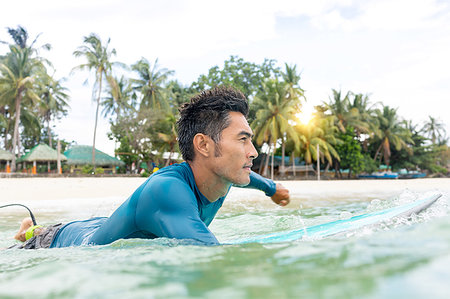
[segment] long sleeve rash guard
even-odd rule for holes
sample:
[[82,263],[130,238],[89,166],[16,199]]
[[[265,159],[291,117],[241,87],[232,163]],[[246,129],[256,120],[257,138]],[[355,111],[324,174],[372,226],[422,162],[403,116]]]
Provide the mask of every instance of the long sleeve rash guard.
[[[99,245],[108,244],[119,239],[134,238],[141,238],[150,239],[162,237],[181,239],[188,239],[208,245],[214,245],[219,243],[215,237],[208,228],[225,199],[226,195],[211,203],[206,197],[201,194],[196,185],[192,171],[188,163],[184,162],[164,168],[155,173],[148,179],[109,217],[92,218],[88,220],[71,222],[62,227],[55,237],[50,248],[86,245]],[[249,184],[243,187],[262,190],[268,196],[272,196],[276,191],[276,186],[274,182],[251,171]]]

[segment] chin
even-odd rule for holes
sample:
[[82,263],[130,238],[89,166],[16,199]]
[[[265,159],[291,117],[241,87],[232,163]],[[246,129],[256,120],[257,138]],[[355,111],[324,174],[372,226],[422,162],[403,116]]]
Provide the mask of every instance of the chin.
[[248,175],[245,177],[244,177],[237,179],[233,182],[233,184],[241,186],[245,186],[249,184],[250,182],[250,176]]

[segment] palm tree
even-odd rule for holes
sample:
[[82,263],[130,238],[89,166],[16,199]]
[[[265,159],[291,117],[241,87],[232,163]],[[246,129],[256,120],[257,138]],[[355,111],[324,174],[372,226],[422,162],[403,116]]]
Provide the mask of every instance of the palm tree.
[[379,131],[375,138],[380,144],[374,156],[374,160],[376,160],[379,154],[382,153],[384,161],[389,166],[389,161],[391,154],[391,144],[397,151],[403,148],[412,154],[411,148],[407,145],[413,143],[411,136],[411,132],[402,126],[402,122],[398,120],[397,113],[397,109],[391,108],[388,106],[384,106],[382,111],[378,109],[375,110],[377,120],[379,124]]
[[[297,74],[296,65],[290,66],[285,62],[285,71],[280,73],[286,86],[287,98],[291,103],[291,104],[297,112],[301,110],[301,98],[305,99],[304,94],[304,90],[300,88],[299,82],[301,77],[299,72]],[[285,154],[285,136],[282,136],[282,154],[281,169],[281,173],[284,174],[285,160],[284,162]]]
[[342,132],[346,132],[346,127],[351,120],[354,116],[349,113],[348,108],[350,100],[351,92],[347,92],[347,93],[342,99],[342,92],[332,89],[333,94],[333,98],[329,100],[329,103],[324,103],[326,107],[330,110],[331,114],[336,117],[336,122],[337,126]]
[[177,138],[178,137],[176,129],[176,118],[174,114],[170,113],[168,113],[166,119],[164,120],[168,126],[168,130],[165,131],[167,132],[159,132],[158,135],[159,139],[163,142],[159,150],[160,153],[169,152],[169,156],[166,162],[165,166],[169,165],[171,161],[173,153],[174,153],[178,143]]
[[[44,63],[51,65],[48,61],[38,56],[38,48],[33,48],[39,36],[39,34],[29,46],[28,44],[28,34],[25,28],[19,26],[17,29],[7,28],[9,34],[15,43],[9,45],[10,52],[2,58],[0,65],[0,72],[2,76],[0,76],[0,105],[8,106],[11,118],[14,112],[14,125],[12,147],[13,159],[11,169],[14,172],[16,168],[16,160],[15,156],[19,141],[19,125],[21,118],[22,103],[33,102],[34,105],[40,100],[34,90],[35,87],[34,82],[39,73],[46,73]],[[41,48],[48,50],[52,47],[48,44],[44,44]],[[7,142],[5,136],[5,147]]]
[[116,114],[116,120],[118,120],[125,109],[131,108],[130,100],[134,97],[134,94],[130,83],[123,75],[119,80],[115,77],[109,77],[108,80],[109,84],[107,92],[108,96],[104,98],[101,104],[103,107],[103,112],[104,116]]
[[[305,163],[308,165],[320,158],[323,162],[325,158],[331,165],[333,157],[338,160],[340,160],[339,156],[333,145],[339,142],[335,136],[337,128],[334,124],[334,116],[325,116],[321,117],[317,115],[312,121],[307,124],[300,123],[295,126],[295,129],[299,137],[300,141],[299,145],[294,152],[299,155],[304,157]],[[319,153],[317,153],[317,144],[319,147]],[[320,172],[320,169],[316,170]]]
[[163,86],[170,76],[174,74],[174,72],[166,69],[165,68],[159,69],[158,64],[158,59],[156,59],[152,67],[146,58],[141,58],[139,61],[132,65],[132,70],[136,72],[139,78],[137,79],[132,79],[131,82],[133,83],[134,89],[140,92],[142,96],[142,100],[141,105],[144,107],[148,107],[152,109],[161,109],[165,110],[169,109],[169,105],[165,95]]
[[300,99],[305,97],[304,96],[304,90],[300,88],[299,82],[301,78],[300,73],[297,73],[296,66],[297,65],[289,66],[286,62],[285,67],[285,71],[281,73],[282,78],[284,83],[286,83],[287,93],[287,97],[292,100],[298,100],[298,104],[300,104]]
[[425,133],[426,135],[427,136],[431,138],[432,144],[436,144],[436,142],[446,135],[445,129],[445,125],[441,122],[440,122],[435,118],[431,116],[429,116],[429,120],[425,123],[421,131]]
[[36,103],[40,101],[39,97],[34,90],[34,82],[38,72],[42,71],[44,67],[41,61],[33,56],[33,49],[29,48],[21,48],[15,45],[10,45],[10,51],[1,65],[0,63],[0,71],[2,75],[0,79],[1,92],[0,97],[0,102],[8,105],[11,110],[10,114],[14,113],[14,126],[12,144],[13,160],[11,166],[11,171],[15,172],[16,164],[15,155],[18,144],[19,134],[19,125],[21,117],[21,107],[23,101]]
[[101,96],[103,89],[103,81],[111,75],[113,65],[125,66],[121,63],[111,61],[112,57],[116,55],[116,49],[108,49],[110,42],[109,38],[105,44],[103,44],[99,36],[93,32],[89,36],[85,36],[83,40],[83,45],[79,47],[72,53],[76,57],[84,57],[87,61],[87,62],[76,67],[72,70],[93,70],[95,74],[95,82],[93,88],[93,99],[97,91],[96,101],[97,105],[96,109],[94,131],[93,138],[92,161],[95,174],[95,146],[98,117]]
[[51,119],[59,119],[63,116],[66,116],[68,112],[68,102],[69,96],[67,93],[68,89],[62,85],[62,80],[57,80],[45,74],[42,79],[41,86],[39,91],[41,100],[39,103],[39,112],[42,116],[47,125],[48,144],[52,148],[52,138],[50,126]]
[[[262,91],[255,96],[254,103],[258,108],[256,115],[256,119],[250,124],[255,133],[255,140],[258,145],[262,145],[265,141],[272,150],[272,160],[271,177],[273,180],[274,156],[277,140],[282,138],[284,143],[284,136],[285,134],[297,144],[299,138],[288,121],[294,119],[294,116],[297,111],[297,102],[288,98],[287,89],[285,84],[272,79],[270,79],[262,84]],[[267,170],[268,158],[266,161],[265,171]]]
[[377,128],[376,122],[374,122],[374,108],[377,103],[373,105],[370,102],[368,95],[364,95],[360,93],[361,94],[354,94],[353,101],[349,100],[347,108],[351,117],[349,125],[354,128],[356,136],[360,138],[361,134],[367,134],[369,135],[375,132]]

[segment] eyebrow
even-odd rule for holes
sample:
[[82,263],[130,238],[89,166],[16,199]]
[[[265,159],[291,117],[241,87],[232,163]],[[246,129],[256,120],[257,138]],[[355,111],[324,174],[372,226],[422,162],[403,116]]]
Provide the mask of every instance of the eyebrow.
[[242,131],[237,135],[239,136],[243,135],[248,137],[251,138],[254,136],[253,134],[247,131]]

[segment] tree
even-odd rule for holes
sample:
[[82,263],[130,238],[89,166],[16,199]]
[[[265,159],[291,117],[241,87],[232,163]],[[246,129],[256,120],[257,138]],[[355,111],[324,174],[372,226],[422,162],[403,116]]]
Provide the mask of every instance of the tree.
[[[297,111],[297,101],[288,97],[286,84],[275,79],[270,79],[262,84],[262,91],[258,93],[255,97],[254,105],[257,107],[256,119],[251,123],[251,126],[254,131],[256,144],[261,145],[266,141],[271,149],[272,147],[272,161],[271,176],[273,179],[274,157],[274,153],[278,139],[282,138],[284,143],[284,136],[285,134],[297,144],[298,142],[298,137],[289,122],[294,116]],[[268,160],[266,160],[265,172],[267,168]]]
[[340,158],[340,166],[346,169],[349,169],[348,178],[350,178],[353,171],[357,173],[361,172],[364,168],[364,162],[366,158],[362,153],[361,146],[352,128],[347,127],[345,133],[340,132],[339,139],[343,141],[335,147],[338,153]]
[[141,107],[148,107],[152,109],[162,110],[166,110],[170,107],[165,94],[164,84],[174,72],[164,68],[160,69],[158,65],[158,59],[155,60],[153,66],[144,58],[140,58],[142,59],[131,66],[132,70],[136,72],[138,76],[138,79],[131,79],[134,90],[139,91],[142,96]]
[[38,107],[39,113],[47,124],[47,131],[48,143],[51,148],[52,146],[52,136],[51,132],[50,123],[53,119],[59,119],[62,117],[67,115],[69,106],[68,103],[69,98],[68,91],[66,87],[62,86],[62,80],[57,80],[51,77],[46,74],[43,74],[38,81],[39,85],[39,89],[40,99]]
[[374,108],[378,103],[372,105],[370,102],[369,95],[357,94],[353,94],[353,100],[349,100],[347,109],[352,117],[350,122],[355,133],[359,140],[362,134],[372,135],[377,132],[377,124],[374,120]]
[[[300,88],[299,82],[301,77],[300,76],[296,69],[296,65],[290,66],[286,63],[285,66],[285,71],[281,72],[281,76],[285,85],[286,90],[287,94],[286,97],[293,107],[296,112],[300,111],[302,106],[301,99],[305,99],[304,94],[304,90]],[[284,175],[285,151],[285,137],[283,134],[282,139],[282,152],[281,171]]]
[[[34,91],[34,82],[38,74],[47,72],[43,63],[51,64],[48,61],[37,55],[39,48],[49,50],[51,47],[48,43],[38,48],[33,48],[39,36],[39,34],[29,46],[28,44],[28,31],[19,25],[17,29],[11,28],[7,28],[8,32],[15,44],[9,44],[10,52],[2,58],[0,66],[0,72],[2,76],[0,76],[0,105],[9,107],[5,114],[14,115],[14,124],[12,145],[13,159],[11,169],[14,173],[16,166],[16,162],[15,155],[19,140],[19,124],[21,119],[22,101],[31,101],[35,103],[39,99]],[[5,128],[5,148],[7,145],[7,140],[8,128]]]
[[[335,133],[339,129],[334,125],[334,121],[333,117],[316,114],[315,118],[307,124],[301,123],[296,123],[295,130],[298,135],[300,141],[299,146],[295,149],[295,153],[303,157],[307,165],[311,164],[314,161],[321,159],[323,163],[326,158],[329,164],[332,164],[333,158],[340,160],[339,156],[333,145],[338,143],[338,141],[335,137]],[[317,152],[317,146],[318,144],[320,153]],[[320,172],[320,169],[316,170]]]
[[342,92],[332,89],[333,94],[333,98],[330,98],[328,103],[324,103],[326,107],[330,110],[331,114],[335,116],[337,126],[341,132],[345,132],[345,127],[351,122],[351,118],[355,118],[349,113],[348,109],[349,103],[349,98],[352,92],[348,92],[342,99]]
[[276,77],[281,72],[275,65],[276,60],[270,59],[265,59],[262,64],[259,65],[255,63],[244,61],[244,59],[237,56],[230,56],[230,58],[224,62],[223,69],[216,66],[210,68],[207,75],[201,75],[196,82],[193,82],[191,87],[198,92],[206,89],[210,89],[216,86],[222,85],[234,87],[243,93],[248,98],[252,98],[261,88],[263,82],[270,78]]
[[31,101],[36,104],[40,100],[38,96],[34,91],[35,87],[34,82],[39,73],[45,72],[44,60],[36,55],[37,50],[26,45],[27,35],[25,30],[21,26],[18,32],[10,29],[10,33],[14,40],[20,41],[20,45],[9,45],[10,51],[3,60],[0,66],[0,70],[1,74],[0,79],[0,103],[9,106],[11,111],[11,116],[14,112],[14,125],[12,143],[13,160],[11,166],[11,171],[15,172],[16,166],[16,160],[15,156],[18,145],[19,137],[19,125],[21,117],[21,110],[23,102]]
[[388,106],[384,106],[383,110],[377,109],[375,111],[377,120],[379,124],[379,133],[374,138],[376,143],[379,144],[373,159],[376,160],[379,154],[382,153],[383,161],[388,165],[389,165],[391,153],[391,145],[397,150],[405,149],[412,155],[412,151],[408,144],[413,144],[413,140],[411,138],[411,132],[406,129],[399,120],[397,114],[397,109],[391,108]]
[[101,106],[103,106],[103,113],[105,117],[109,115],[116,115],[116,122],[118,118],[119,119],[123,111],[132,107],[133,105],[132,100],[135,96],[130,82],[123,76],[119,79],[112,76],[108,78],[108,83],[107,96],[102,99]]
[[291,100],[297,100],[299,105],[302,98],[304,99],[304,90],[300,87],[299,82],[301,78],[300,73],[297,73],[296,67],[298,67],[295,65],[291,66],[286,63],[285,64],[285,69],[282,73],[281,71],[281,76],[283,81],[286,85],[287,93],[287,97]]
[[[97,103],[93,136],[92,164],[94,168],[94,174],[95,172],[95,146],[98,117],[101,96],[103,89],[103,83],[105,79],[112,75],[112,68],[114,65],[123,66],[123,64],[118,62],[111,62],[112,57],[116,55],[116,51],[114,48],[110,50],[108,47],[110,43],[110,39],[103,45],[99,36],[92,32],[90,35],[83,38],[83,45],[79,47],[72,53],[76,57],[84,57],[87,62],[77,66],[72,71],[79,70],[93,70],[95,74],[95,82],[93,88],[93,100]],[[97,93],[96,100],[95,99],[95,93]]]
[[177,138],[178,137],[176,129],[176,124],[177,118],[170,112],[165,119],[163,123],[165,130],[160,130],[162,131],[157,133],[160,140],[159,152],[162,154],[165,152],[169,152],[169,156],[166,162],[165,166],[169,165],[171,161],[173,153],[176,151],[178,143]]
[[436,141],[438,141],[443,137],[446,135],[445,129],[445,125],[441,122],[439,121],[435,118],[431,116],[430,115],[428,120],[424,125],[422,129],[422,132],[431,139],[432,143],[432,144],[436,144]]

